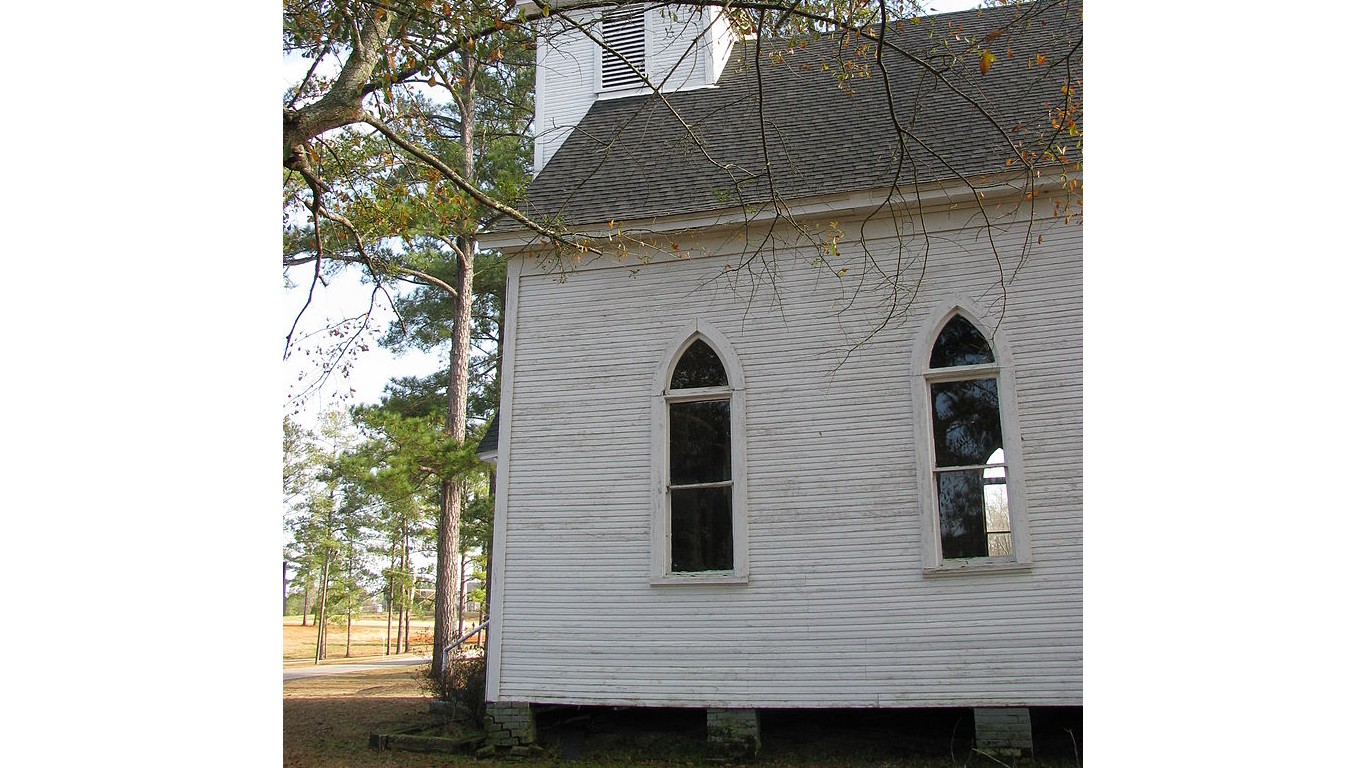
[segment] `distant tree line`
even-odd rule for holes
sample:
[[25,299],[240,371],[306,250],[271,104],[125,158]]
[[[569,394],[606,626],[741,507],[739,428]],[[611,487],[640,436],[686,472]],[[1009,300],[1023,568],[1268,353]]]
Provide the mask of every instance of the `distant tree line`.
[[284,475],[285,525],[290,538],[285,550],[287,580],[284,610],[287,615],[299,613],[301,624],[317,626],[316,661],[328,657],[329,630],[345,626],[345,656],[350,656],[353,618],[378,611],[386,616],[385,654],[409,652],[413,648],[412,617],[430,618],[434,608],[436,525],[441,510],[442,478],[460,476],[466,498],[461,533],[460,625],[487,614],[487,553],[490,549],[492,512],[488,478],[472,452],[477,440],[456,442],[444,435],[441,410],[413,408],[420,382],[409,381],[406,386],[393,384],[381,405],[360,406],[324,415],[315,433],[286,418],[284,422]]

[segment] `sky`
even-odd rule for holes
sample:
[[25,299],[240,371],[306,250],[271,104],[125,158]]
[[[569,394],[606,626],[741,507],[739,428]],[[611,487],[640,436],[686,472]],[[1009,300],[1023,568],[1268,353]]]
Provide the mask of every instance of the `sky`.
[[[330,375],[322,388],[299,405],[291,405],[295,396],[318,377],[318,354],[303,353],[317,348],[304,337],[345,319],[355,317],[370,307],[371,289],[359,278],[359,270],[351,268],[329,280],[326,288],[318,287],[310,302],[308,295],[311,272],[308,267],[295,267],[288,273],[297,285],[285,291],[281,310],[279,351],[283,351],[285,337],[301,311],[296,337],[303,341],[283,362],[282,398],[286,399],[285,414],[310,428],[324,411],[378,401],[387,382],[394,377],[428,375],[445,366],[446,353],[440,349],[429,352],[414,351],[395,353],[380,346],[373,335],[364,336],[369,349],[358,354],[348,376]],[[382,333],[394,317],[383,295],[376,297],[373,327]]]

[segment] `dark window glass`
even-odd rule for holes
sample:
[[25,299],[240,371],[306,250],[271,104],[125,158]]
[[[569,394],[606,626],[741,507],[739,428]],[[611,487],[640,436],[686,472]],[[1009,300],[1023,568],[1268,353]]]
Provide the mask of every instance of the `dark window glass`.
[[[731,427],[730,398],[728,393],[719,399],[668,402],[669,460],[670,572],[728,571],[734,568],[733,546],[731,472]],[[682,353],[671,374],[669,390],[681,390],[728,386],[728,380],[724,366],[716,351],[701,339],[694,339]]]
[[1003,447],[996,379],[991,378],[931,384],[931,390],[936,467],[984,465],[995,451]]
[[709,400],[692,402],[677,402],[669,404],[670,452],[670,484],[676,485],[719,482],[731,480],[731,467],[730,400]]
[[670,389],[679,389],[724,386],[728,383],[725,369],[716,352],[699,338],[693,342],[680,358],[674,369],[670,384]]
[[963,558],[980,557],[988,555],[985,496],[981,470],[962,470],[937,473],[937,484],[942,554],[944,558]]
[[727,487],[715,488],[676,488],[671,490],[671,572],[689,572],[733,569],[733,559],[731,508],[731,489]]
[[930,368],[936,368],[991,363],[994,359],[990,345],[973,324],[961,315],[955,315],[944,327],[934,345],[930,360]]

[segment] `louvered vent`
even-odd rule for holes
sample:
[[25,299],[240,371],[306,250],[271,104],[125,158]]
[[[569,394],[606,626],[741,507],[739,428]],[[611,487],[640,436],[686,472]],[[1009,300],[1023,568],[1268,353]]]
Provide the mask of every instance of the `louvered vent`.
[[601,87],[607,89],[644,83],[637,71],[644,72],[645,60],[645,38],[644,11],[640,8],[633,8],[604,15],[602,23],[602,35],[607,48],[601,51]]

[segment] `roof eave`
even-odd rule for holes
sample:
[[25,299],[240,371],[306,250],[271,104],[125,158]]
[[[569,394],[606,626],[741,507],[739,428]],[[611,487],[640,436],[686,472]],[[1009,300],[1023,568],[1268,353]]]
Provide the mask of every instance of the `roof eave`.
[[[602,239],[620,235],[663,234],[707,228],[730,228],[767,223],[777,219],[804,219],[865,214],[875,212],[880,208],[913,206],[925,213],[958,207],[975,200],[990,202],[1025,193],[1024,179],[1018,171],[977,178],[972,185],[958,180],[921,184],[901,193],[889,187],[844,193],[810,196],[787,203],[780,215],[770,205],[756,212],[739,207],[627,221],[595,222],[574,226],[574,235],[590,239]],[[486,233],[479,238],[481,247],[503,251],[507,255],[550,246],[546,238],[525,228],[495,233]],[[1062,185],[1049,177],[1035,180],[1034,193],[1041,196]],[[1071,175],[1076,178],[1082,177],[1079,171]]]

